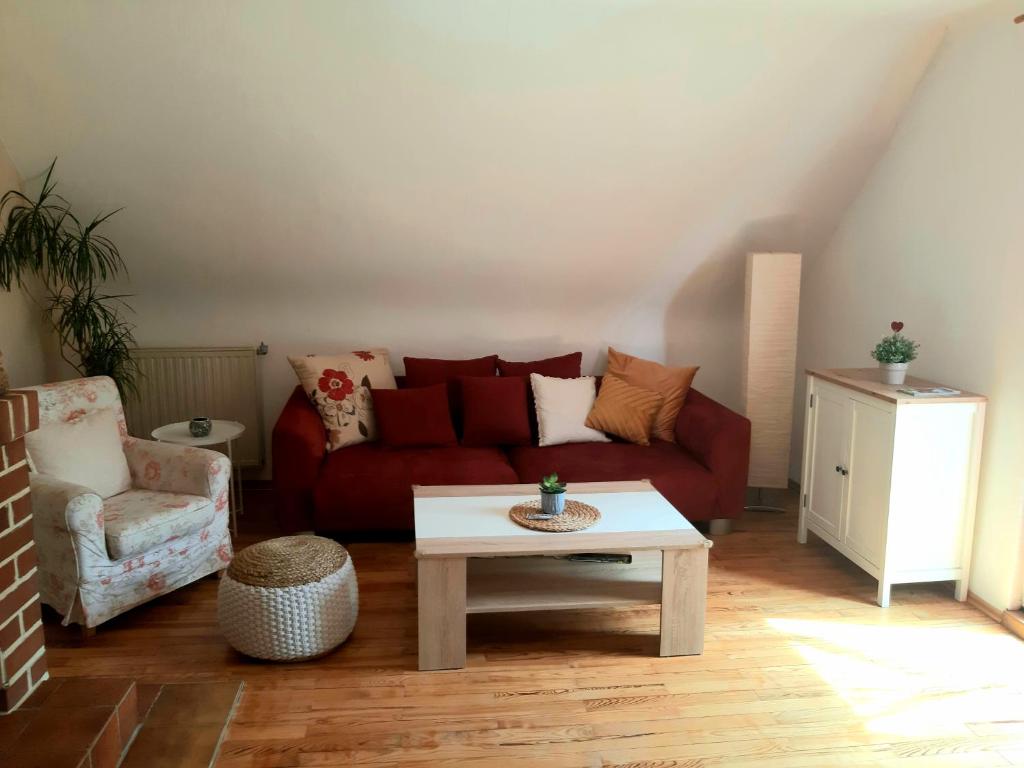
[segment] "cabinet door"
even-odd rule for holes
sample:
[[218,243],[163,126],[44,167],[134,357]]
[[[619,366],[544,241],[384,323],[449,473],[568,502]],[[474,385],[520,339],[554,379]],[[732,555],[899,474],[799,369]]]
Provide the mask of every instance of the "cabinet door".
[[811,439],[812,443],[810,477],[806,513],[808,522],[814,525],[819,533],[824,532],[838,543],[841,535],[841,515],[843,503],[844,476],[835,468],[846,464],[847,406],[848,398],[828,387],[816,386],[815,391],[815,401],[807,416],[812,420]]
[[844,517],[843,543],[877,568],[882,566],[884,555],[886,526],[888,517],[893,444],[895,421],[893,413],[851,399],[850,443],[849,452],[847,502]]

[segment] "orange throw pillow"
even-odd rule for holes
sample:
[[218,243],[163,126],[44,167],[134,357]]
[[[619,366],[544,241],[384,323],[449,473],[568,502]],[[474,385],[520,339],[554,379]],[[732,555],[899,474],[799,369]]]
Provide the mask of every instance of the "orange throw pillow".
[[659,393],[663,396],[663,402],[654,420],[650,436],[675,443],[675,423],[688,391],[700,366],[684,367],[672,367],[626,354],[609,347],[608,352],[608,374],[616,377],[631,385]]
[[587,427],[613,434],[630,442],[642,445],[649,445],[651,429],[655,417],[662,405],[663,398],[661,394],[629,384],[613,376],[606,375],[603,379],[596,401],[585,422]]

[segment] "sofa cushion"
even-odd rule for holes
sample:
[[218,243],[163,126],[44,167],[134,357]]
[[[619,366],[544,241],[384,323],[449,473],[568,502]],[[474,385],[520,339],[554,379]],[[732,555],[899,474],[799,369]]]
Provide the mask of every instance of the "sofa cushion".
[[405,368],[404,387],[411,388],[428,386],[441,383],[446,384],[453,421],[457,431],[461,431],[461,393],[458,381],[459,377],[495,376],[497,355],[490,355],[481,358],[457,360],[404,357]]
[[603,379],[596,401],[585,422],[588,427],[603,431],[640,445],[649,445],[651,429],[655,416],[664,401],[662,395],[656,392],[628,384],[615,376],[606,375]]
[[632,385],[660,393],[664,398],[661,406],[653,421],[651,432],[653,437],[675,443],[675,425],[680,410],[699,367],[671,367],[623,353],[608,347],[608,375],[615,376]]
[[142,555],[170,541],[194,533],[211,524],[215,516],[215,505],[210,499],[200,496],[137,489],[133,489],[104,500],[103,513],[104,531],[108,552],[113,561]]
[[398,390],[372,390],[380,440],[383,445],[394,448],[442,446],[455,445],[456,439],[451,419],[445,385],[438,384],[432,386]]
[[64,420],[41,424],[41,428],[26,435],[26,446],[34,471],[92,489],[102,498],[109,498],[131,488],[131,473],[124,453],[117,415],[112,408],[104,408],[87,413],[72,411]]
[[529,376],[533,373],[556,378],[577,378],[581,376],[581,368],[582,352],[577,352],[566,355],[528,362],[512,362],[499,359],[497,364],[500,377],[521,377],[526,380],[527,388],[528,414],[532,440],[536,442],[539,432],[534,395],[529,382]]
[[518,447],[508,449],[509,459],[521,482],[532,483],[555,471],[561,480],[570,483],[581,482],[649,479],[660,492],[689,520],[704,520],[716,517],[717,484],[710,471],[675,445],[664,441],[654,440],[649,447],[625,443],[581,443],[542,447]]
[[326,430],[328,450],[375,439],[376,431],[372,400],[370,394],[370,389],[394,389],[396,385],[387,349],[372,349],[325,356],[312,355],[288,358],[307,396],[318,412]]
[[462,377],[460,381],[462,400],[463,424],[463,445],[472,446],[527,445],[531,442],[531,432],[527,406],[527,383],[524,377]]
[[498,359],[497,364],[499,375],[505,377],[511,377],[516,376],[527,377],[534,372],[544,376],[563,378],[577,378],[581,376],[582,351],[569,354],[541,360],[525,362],[512,362]]
[[597,391],[594,377],[582,377],[574,379],[564,379],[531,374],[531,384],[535,400],[538,423],[539,444],[543,446],[577,442],[608,442],[609,438],[601,432],[586,426],[585,422],[594,405]]
[[317,531],[394,530],[413,530],[413,485],[483,484],[502,484],[519,482],[503,451],[496,448],[456,446],[441,448],[389,449],[376,443],[365,443],[337,451],[328,456],[314,491],[314,524]]

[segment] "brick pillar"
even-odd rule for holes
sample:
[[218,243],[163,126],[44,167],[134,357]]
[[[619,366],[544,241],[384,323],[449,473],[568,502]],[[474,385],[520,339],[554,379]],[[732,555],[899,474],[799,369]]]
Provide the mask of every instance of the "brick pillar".
[[48,676],[47,672],[37,579],[36,556],[33,534],[28,472],[24,435],[38,428],[38,401],[36,392],[12,390],[0,397],[0,714],[12,711]]

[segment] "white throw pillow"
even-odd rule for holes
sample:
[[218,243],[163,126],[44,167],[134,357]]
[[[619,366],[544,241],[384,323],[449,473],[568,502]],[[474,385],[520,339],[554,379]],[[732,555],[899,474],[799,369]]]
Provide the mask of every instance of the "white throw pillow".
[[534,373],[530,377],[535,401],[539,432],[539,446],[581,442],[611,442],[603,432],[588,427],[584,424],[596,400],[596,380],[593,376],[568,379],[549,377]]
[[117,420],[112,410],[103,408],[70,421],[46,424],[26,436],[26,443],[35,471],[92,489],[104,499],[131,489],[131,475],[123,449]]

